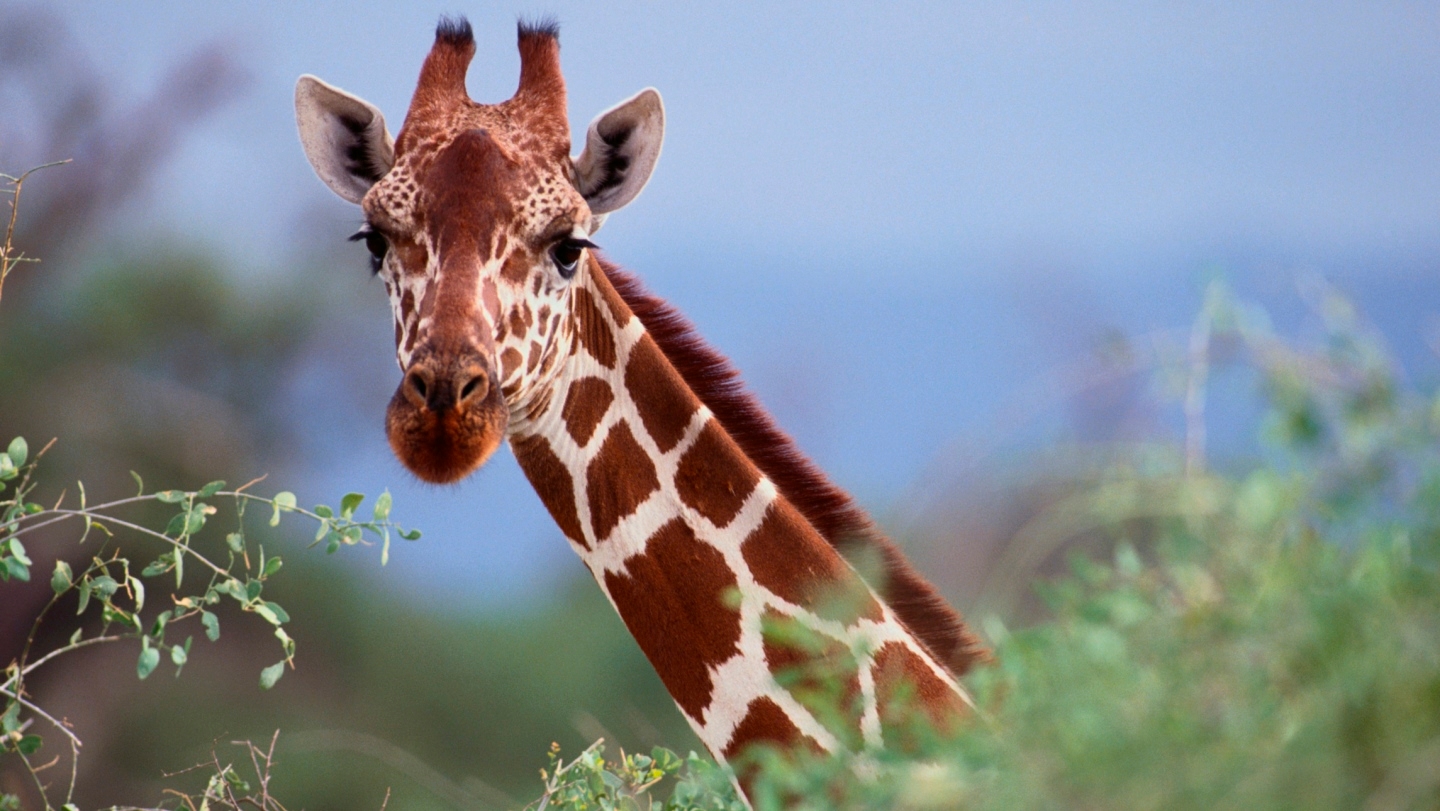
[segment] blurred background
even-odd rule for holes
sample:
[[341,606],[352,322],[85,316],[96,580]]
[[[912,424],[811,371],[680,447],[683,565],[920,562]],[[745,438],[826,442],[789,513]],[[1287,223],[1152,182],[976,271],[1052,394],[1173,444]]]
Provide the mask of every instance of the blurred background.
[[[1087,476],[1097,457],[1177,444],[1183,387],[1159,372],[1183,348],[1212,278],[1267,308],[1281,332],[1315,334],[1314,291],[1333,285],[1355,300],[1415,379],[1435,379],[1440,318],[1440,9],[1429,3],[1271,3],[1249,6],[1016,3],[802,6],[551,3],[547,4],[51,2],[0,4],[0,171],[15,174],[50,160],[74,159],[26,181],[16,242],[43,263],[15,271],[0,301],[0,438],[60,439],[45,461],[46,493],[83,478],[92,501],[131,493],[130,469],[161,488],[256,477],[311,504],[389,488],[399,522],[425,530],[381,567],[374,550],[330,558],[290,538],[282,596],[300,644],[298,670],[262,694],[246,646],[274,645],[259,623],[228,622],[229,644],[197,647],[185,678],[132,678],[134,651],[91,650],[31,687],[85,739],[80,805],[156,802],[164,775],[205,759],[213,742],[282,732],[276,787],[292,808],[378,808],[388,787],[398,807],[489,807],[533,796],[550,740],[573,753],[601,734],[626,746],[696,746],[677,711],[506,453],[457,487],[421,486],[389,455],[382,412],[397,380],[388,305],[361,246],[345,243],[361,219],[313,176],[294,135],[292,93],[296,76],[310,72],[380,105],[397,131],[439,14],[467,13],[479,42],[469,90],[481,102],[508,99],[518,78],[514,18],[553,12],[560,21],[573,129],[644,86],[657,86],[667,102],[666,150],[647,191],[597,235],[606,252],[687,313],[822,467],[873,511],[962,610],[1025,618],[1020,586],[1048,563],[1004,552],[1035,514]],[[1219,365],[1210,380],[1207,450],[1215,465],[1241,465],[1253,453],[1254,375]],[[0,584],[0,660],[9,661],[47,593]],[[36,560],[73,552],[60,535]]]

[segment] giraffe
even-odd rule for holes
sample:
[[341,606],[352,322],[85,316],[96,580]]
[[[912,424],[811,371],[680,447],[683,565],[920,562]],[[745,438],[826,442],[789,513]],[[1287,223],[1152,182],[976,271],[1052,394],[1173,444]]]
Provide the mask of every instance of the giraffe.
[[[986,654],[960,619],[845,493],[809,462],[744,389],[730,363],[706,344],[680,314],[598,253],[593,238],[607,216],[640,194],[659,158],[665,117],[659,93],[649,88],[599,115],[588,127],[580,156],[572,158],[556,24],[519,24],[520,84],[512,99],[492,106],[471,101],[464,83],[475,48],[469,21],[442,17],[399,135],[392,138],[377,107],[307,74],[296,84],[297,121],[304,150],[319,178],[343,199],[361,206],[366,224],[351,239],[364,241],[392,305],[400,383],[386,411],[386,434],[397,457],[420,479],[441,484],[465,478],[506,441],[544,505],[597,581],[704,745],[723,763],[756,742],[826,751],[898,746],[900,706],[947,726],[964,716],[971,701],[956,678]],[[839,681],[841,713],[822,709],[809,680],[821,665]],[[873,571],[868,585],[855,567]]]

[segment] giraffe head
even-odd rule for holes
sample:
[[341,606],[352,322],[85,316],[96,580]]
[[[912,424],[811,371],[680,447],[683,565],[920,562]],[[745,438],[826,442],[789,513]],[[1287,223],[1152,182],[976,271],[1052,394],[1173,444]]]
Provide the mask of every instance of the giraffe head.
[[518,90],[510,100],[490,106],[470,100],[464,78],[476,48],[468,21],[442,19],[399,135],[393,140],[377,107],[308,75],[300,78],[296,91],[297,120],[304,149],[317,174],[339,196],[362,207],[366,225],[352,238],[365,241],[392,303],[398,362],[404,376],[387,410],[386,429],[392,449],[410,470],[425,481],[444,483],[460,480],[482,465],[505,437],[508,420],[547,394],[563,341],[572,332],[572,288],[604,217],[639,195],[658,159],[663,133],[663,109],[658,92],[649,88],[603,113],[590,124],[582,153],[573,159],[556,25],[519,25],[521,72]]

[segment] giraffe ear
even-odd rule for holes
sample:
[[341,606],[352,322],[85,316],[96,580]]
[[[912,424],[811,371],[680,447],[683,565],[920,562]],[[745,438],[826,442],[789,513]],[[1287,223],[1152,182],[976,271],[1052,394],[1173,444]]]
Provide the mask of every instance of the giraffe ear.
[[646,184],[660,155],[664,126],[664,110],[660,95],[654,88],[648,88],[597,116],[589,126],[583,151],[574,161],[579,189],[597,219],[626,205],[638,195]]
[[297,82],[295,97],[297,125],[304,150],[315,172],[328,187],[345,200],[358,204],[370,187],[389,171],[394,161],[393,139],[386,128],[382,114],[374,105],[330,85],[311,75],[303,75]]

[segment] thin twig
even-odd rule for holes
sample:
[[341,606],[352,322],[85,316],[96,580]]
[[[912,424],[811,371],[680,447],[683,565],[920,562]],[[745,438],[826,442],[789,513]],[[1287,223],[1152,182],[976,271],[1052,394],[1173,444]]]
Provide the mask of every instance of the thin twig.
[[13,236],[16,226],[19,200],[24,182],[30,175],[43,169],[69,163],[70,158],[35,167],[17,176],[0,173],[0,178],[12,187],[7,193],[11,196],[10,205],[11,210],[8,219],[3,244],[0,248],[0,294],[3,294],[3,283],[10,273],[22,262],[38,262],[38,259],[14,254]]

